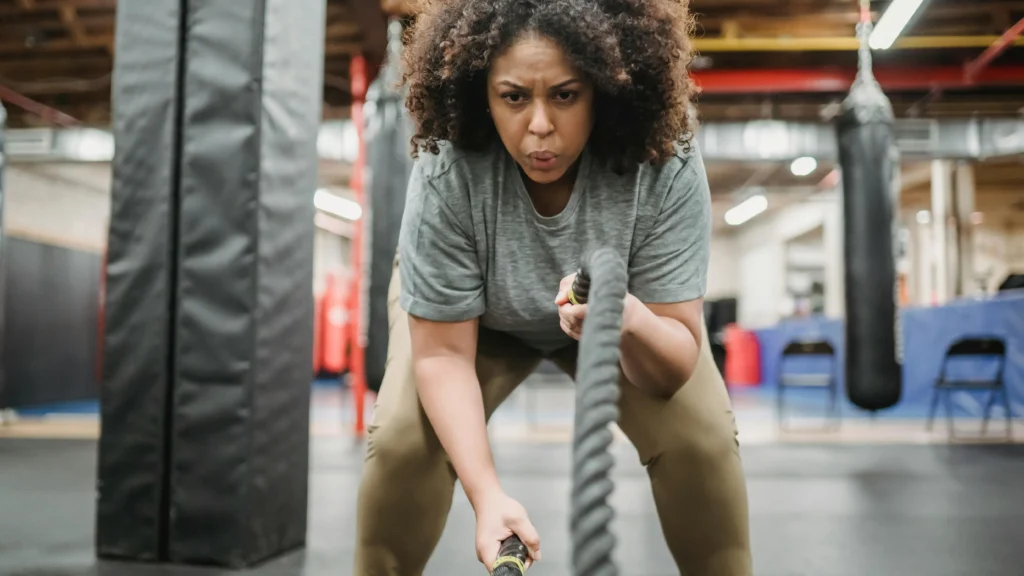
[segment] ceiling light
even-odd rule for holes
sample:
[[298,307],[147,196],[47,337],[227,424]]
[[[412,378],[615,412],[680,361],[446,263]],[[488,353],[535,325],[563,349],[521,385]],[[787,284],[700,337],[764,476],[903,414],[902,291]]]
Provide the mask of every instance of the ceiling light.
[[884,50],[890,48],[923,3],[923,0],[893,0],[874,27],[869,38],[869,46],[876,50]]
[[763,195],[759,194],[750,197],[726,212],[724,218],[727,224],[735,226],[742,224],[753,218],[767,209],[767,198]]
[[817,162],[815,158],[811,157],[801,157],[794,160],[791,164],[790,169],[792,174],[796,176],[806,176],[814,172],[817,167]]
[[325,189],[318,189],[315,194],[314,199],[315,207],[319,210],[350,220],[358,220],[362,214],[362,208],[358,203],[352,200],[338,196]]

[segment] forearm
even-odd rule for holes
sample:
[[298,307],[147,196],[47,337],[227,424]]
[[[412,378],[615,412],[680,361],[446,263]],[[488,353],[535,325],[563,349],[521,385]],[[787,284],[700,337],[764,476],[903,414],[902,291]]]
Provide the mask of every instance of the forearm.
[[620,361],[623,371],[630,382],[649,393],[661,397],[670,397],[691,377],[699,356],[700,345],[686,325],[677,319],[658,316],[640,301],[634,300],[626,305],[631,307],[624,317],[620,348]]
[[422,406],[434,430],[451,461],[468,498],[475,507],[478,500],[487,493],[500,488],[487,435],[481,388],[473,365],[464,359],[456,357],[436,357],[418,360],[416,366],[416,384]]

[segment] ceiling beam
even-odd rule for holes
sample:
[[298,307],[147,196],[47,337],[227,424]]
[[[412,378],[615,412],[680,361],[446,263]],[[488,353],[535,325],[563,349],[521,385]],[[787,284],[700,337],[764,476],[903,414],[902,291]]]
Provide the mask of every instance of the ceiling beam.
[[87,36],[78,20],[77,9],[71,2],[65,1],[60,6],[59,12],[61,22],[67,30],[71,38],[75,45],[85,47],[88,41]]
[[[858,51],[860,42],[852,35],[848,37],[818,37],[798,38],[776,37],[752,38],[747,37],[727,38],[694,38],[693,47],[700,53],[727,52],[795,52],[818,51]],[[898,38],[889,50],[960,48],[987,48],[1000,37],[988,34],[975,36],[907,36]],[[1011,42],[1013,46],[1024,46],[1024,38],[1017,38]]]
[[[852,68],[833,70],[751,68],[747,69],[706,70],[694,71],[692,75],[704,94],[809,93],[843,93],[849,90],[857,74],[857,70]],[[927,91],[937,86],[945,88],[973,88],[987,86],[1024,86],[1024,66],[1007,66],[988,68],[981,71],[969,82],[960,66],[944,67],[879,67],[874,69],[874,75],[886,92],[903,91]]]
[[63,52],[80,52],[82,48],[106,48],[112,45],[114,39],[113,35],[106,34],[84,37],[77,39],[58,39],[45,41],[29,46],[23,41],[8,41],[0,43],[0,57],[11,55],[22,57],[30,57],[35,54],[39,54]]

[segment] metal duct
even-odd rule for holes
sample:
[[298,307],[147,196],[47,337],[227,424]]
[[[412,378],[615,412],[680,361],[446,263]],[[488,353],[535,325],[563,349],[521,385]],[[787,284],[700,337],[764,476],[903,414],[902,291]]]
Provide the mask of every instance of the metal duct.
[[[708,123],[700,128],[697,137],[704,159],[714,161],[787,161],[803,156],[832,161],[838,159],[834,128],[829,124],[755,120],[743,122]],[[899,119],[895,125],[895,139],[902,158],[910,159],[979,159],[1024,154],[1024,119]]]
[[[740,122],[711,122],[700,127],[696,138],[706,161],[758,162],[787,161],[804,156],[814,157],[821,161],[836,161],[838,156],[834,128],[828,123],[753,120]],[[973,118],[969,119],[899,119],[895,125],[895,137],[901,156],[906,159],[934,159],[971,160],[1024,154],[1024,119],[1008,118]],[[108,130],[92,128],[35,128],[7,130],[6,134],[7,156],[16,161],[75,161],[79,162],[110,161],[114,153],[113,137]],[[352,162],[358,143],[351,121],[329,121],[321,124],[317,144],[320,159],[328,161]]]

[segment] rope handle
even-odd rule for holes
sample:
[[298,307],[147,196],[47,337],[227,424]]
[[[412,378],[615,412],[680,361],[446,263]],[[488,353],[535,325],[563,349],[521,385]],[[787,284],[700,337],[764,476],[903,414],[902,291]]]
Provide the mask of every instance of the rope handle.
[[528,555],[528,551],[525,545],[518,536],[513,535],[502,542],[497,558],[492,566],[492,574],[495,576],[523,576],[526,571],[525,563]]
[[586,304],[588,299],[590,282],[589,274],[581,267],[578,270],[572,285],[569,290],[567,296],[569,301],[575,305]]

